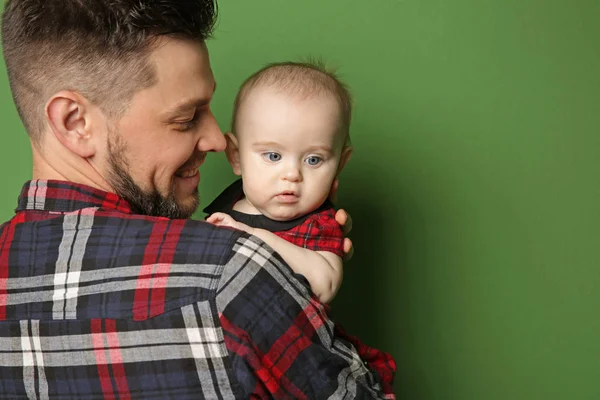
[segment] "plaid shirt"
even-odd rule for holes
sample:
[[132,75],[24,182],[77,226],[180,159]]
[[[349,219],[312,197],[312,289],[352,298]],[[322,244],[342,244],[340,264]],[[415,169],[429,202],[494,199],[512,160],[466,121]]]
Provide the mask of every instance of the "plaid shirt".
[[[335,209],[330,208],[313,214],[299,225],[289,230],[272,232],[278,236],[298,246],[316,251],[329,251],[341,257],[344,255],[343,247],[344,235],[340,226],[335,220]],[[349,335],[339,324],[335,323],[334,330],[337,336],[349,342],[356,348],[361,359],[372,370],[379,374],[385,391],[393,394],[393,382],[396,368],[396,364],[390,354],[364,344],[357,336]],[[327,311],[329,312],[329,306],[325,305]]]
[[[265,229],[286,240],[300,247],[316,251],[329,251],[343,258],[344,253],[343,248],[344,236],[342,228],[335,220],[335,210],[332,203],[327,201],[320,207],[311,213],[292,221],[274,221],[263,215],[250,215],[233,210],[234,204],[244,196],[242,180],[238,179],[223,191],[204,211],[208,213],[221,212],[228,214],[235,219],[252,227]],[[337,322],[334,326],[334,331],[337,337],[348,342],[355,347],[362,361],[373,371],[380,376],[384,392],[389,394],[393,393],[393,382],[396,369],[396,365],[391,355],[375,348],[365,345],[358,337],[348,334]],[[329,306],[324,304],[325,309],[329,314]]]
[[288,230],[273,232],[276,235],[300,247],[310,249],[316,251],[325,251],[333,253],[340,257],[344,256],[343,246],[344,238],[343,232],[339,224],[335,220],[335,210],[331,208],[313,214],[302,223]]
[[308,288],[293,276],[291,269],[260,240],[241,232],[219,228],[201,221],[168,219],[134,214],[127,202],[113,194],[66,182],[37,180],[25,184],[14,217],[0,228],[0,399],[98,399],[299,398],[394,398],[392,393],[384,393],[378,376],[367,369],[352,346],[337,337],[322,305],[312,299]]

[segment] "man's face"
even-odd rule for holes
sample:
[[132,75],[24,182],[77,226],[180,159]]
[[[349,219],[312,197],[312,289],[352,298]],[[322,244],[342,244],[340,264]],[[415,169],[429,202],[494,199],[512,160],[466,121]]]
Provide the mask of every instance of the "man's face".
[[224,151],[226,142],[209,107],[215,86],[206,45],[190,41],[166,39],[151,53],[150,62],[154,65],[157,83],[136,93],[124,115],[114,123],[108,138],[106,166],[108,181],[118,194],[125,198],[141,213],[172,218],[189,218],[198,206],[199,167],[204,161],[208,151]]
[[300,99],[272,88],[260,87],[254,89],[242,103],[239,110],[236,136],[238,141],[240,167],[246,199],[254,209],[273,220],[290,220],[316,210],[328,197],[332,183],[337,173],[344,146],[344,137],[340,132],[340,108],[333,96],[321,95],[304,99]]

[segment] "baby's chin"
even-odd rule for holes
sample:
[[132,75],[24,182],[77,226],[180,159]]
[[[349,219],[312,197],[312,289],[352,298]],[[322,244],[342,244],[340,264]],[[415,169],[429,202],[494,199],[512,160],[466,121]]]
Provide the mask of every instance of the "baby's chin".
[[313,210],[297,210],[291,211],[293,210],[277,211],[270,212],[266,210],[261,213],[272,220],[279,221],[289,221],[303,216],[311,212]]

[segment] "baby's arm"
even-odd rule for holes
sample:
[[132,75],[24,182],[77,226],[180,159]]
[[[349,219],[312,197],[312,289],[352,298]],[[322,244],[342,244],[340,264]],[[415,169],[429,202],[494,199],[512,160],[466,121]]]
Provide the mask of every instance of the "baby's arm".
[[207,222],[222,226],[228,226],[236,229],[245,231],[258,237],[279,253],[295,272],[306,277],[313,291],[322,303],[329,303],[335,296],[341,284],[343,275],[343,268],[342,259],[334,253],[323,251],[314,251],[297,246],[264,229],[253,228],[236,221],[229,215],[222,213],[214,213],[207,218]]

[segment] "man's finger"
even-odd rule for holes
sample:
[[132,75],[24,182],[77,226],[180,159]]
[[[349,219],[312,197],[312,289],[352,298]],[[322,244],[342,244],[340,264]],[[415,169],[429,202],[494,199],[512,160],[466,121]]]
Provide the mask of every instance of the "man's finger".
[[343,226],[346,225],[348,218],[348,214],[342,209],[338,210],[337,210],[335,215],[335,219],[337,223]]
[[354,252],[354,248],[351,239],[345,237],[343,245],[344,255],[343,260],[346,261],[350,260],[352,257]]
[[335,218],[336,222],[341,225],[345,236],[346,235],[352,230],[352,219],[350,215],[342,209],[341,209],[336,212]]

